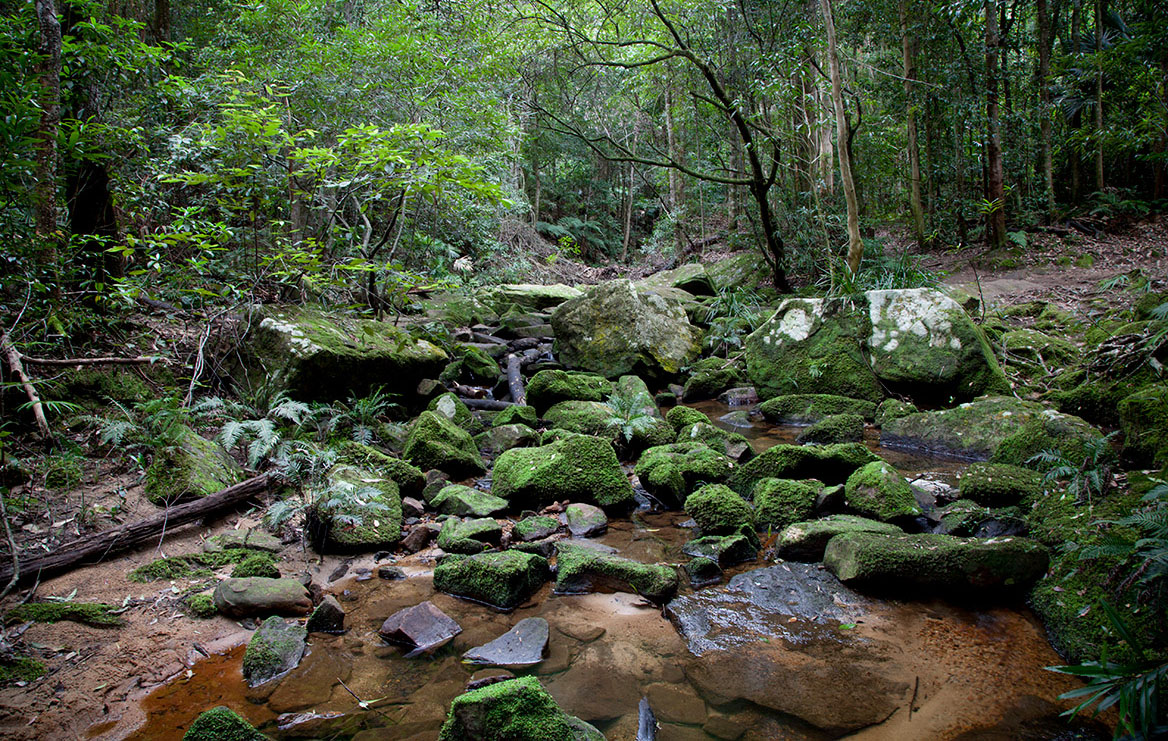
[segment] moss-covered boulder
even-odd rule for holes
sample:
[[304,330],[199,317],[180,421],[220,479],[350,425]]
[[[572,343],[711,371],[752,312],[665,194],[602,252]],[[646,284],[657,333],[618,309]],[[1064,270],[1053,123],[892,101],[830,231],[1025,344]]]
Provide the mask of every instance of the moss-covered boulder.
[[242,469],[214,442],[207,440],[188,428],[183,428],[173,444],[157,450],[145,476],[144,487],[148,501],[161,506],[201,498],[217,492],[243,480],[244,476]]
[[492,426],[501,426],[517,424],[525,425],[530,428],[536,428],[539,422],[537,410],[534,406],[516,404],[507,407],[498,413],[491,421]]
[[463,429],[473,433],[481,426],[469,408],[458,396],[451,392],[447,392],[439,395],[430,400],[426,407],[428,411],[435,412]]
[[813,424],[829,416],[845,414],[857,415],[866,420],[873,420],[877,406],[870,401],[827,394],[788,394],[769,399],[758,406],[759,410],[767,421],[777,424]]
[[907,416],[919,412],[918,408],[913,404],[899,399],[889,398],[880,403],[876,410],[874,421],[877,426],[883,426],[887,421]]
[[835,514],[821,519],[794,523],[784,528],[780,533],[776,544],[778,555],[784,559],[809,562],[821,561],[828,542],[837,535],[852,532],[867,532],[891,534],[901,533],[902,529],[893,524],[845,514]]
[[1008,392],[1010,387],[981,331],[954,300],[933,288],[875,290],[866,292],[871,328],[867,343],[870,364],[880,382],[892,391],[904,393],[916,399],[954,400],[965,401],[987,394]]
[[1168,464],[1168,384],[1157,384],[1132,394],[1121,401],[1118,408],[1124,436],[1124,455],[1139,465],[1148,465],[1161,468]]
[[699,353],[701,332],[689,322],[681,302],[652,289],[639,289],[627,280],[617,280],[591,287],[584,295],[561,304],[552,315],[551,323],[555,331],[556,350],[560,360],[567,366],[595,372],[609,378],[631,373],[650,379],[672,378]]
[[740,433],[730,432],[704,421],[700,421],[677,431],[675,441],[679,443],[701,443],[737,463],[743,463],[755,457],[755,453],[748,438]]
[[213,600],[218,612],[236,618],[276,615],[300,616],[308,614],[313,606],[307,590],[299,581],[289,578],[250,577],[246,578],[229,578],[221,581],[214,591]]
[[831,444],[853,442],[858,442],[863,439],[864,425],[864,419],[858,414],[839,414],[825,417],[801,432],[797,438],[797,443]]
[[475,437],[475,442],[482,453],[489,455],[495,455],[516,447],[529,447],[539,444],[539,434],[532,428],[524,424],[509,424],[507,425],[494,426]]
[[131,404],[152,398],[153,392],[135,369],[127,366],[82,366],[55,370],[53,383],[38,387],[43,401],[66,401],[89,408],[97,408],[108,405],[110,401]]
[[394,481],[356,467],[340,465],[329,471],[326,487],[313,492],[313,502],[307,510],[307,529],[314,546],[321,553],[349,553],[371,551],[394,547],[401,538],[402,512],[400,491]]
[[996,507],[1018,504],[1021,500],[1038,496],[1042,489],[1042,475],[1032,469],[1012,465],[978,462],[972,464],[959,475],[959,490],[962,498],[971,500],[985,506]]
[[478,554],[490,547],[499,544],[502,536],[502,527],[497,521],[488,517],[479,517],[464,519],[452,517],[444,521],[437,540],[437,546],[448,553],[463,554]]
[[443,487],[428,503],[440,513],[462,517],[470,516],[477,517],[488,517],[504,511],[509,505],[508,501],[488,493],[480,491],[464,485],[454,484]]
[[525,518],[516,523],[513,530],[515,537],[522,542],[531,542],[544,539],[558,532],[562,526],[561,520],[549,515],[534,515]]
[[716,262],[706,265],[706,273],[717,291],[729,291],[743,288],[756,289],[772,286],[772,272],[761,254],[756,249],[737,253]]
[[591,503],[606,509],[628,508],[633,502],[633,491],[611,445],[601,438],[577,435],[541,447],[512,449],[501,454],[494,464],[492,493],[505,499],[518,509],[536,509],[555,501],[570,500]]
[[702,535],[727,535],[754,529],[754,512],[749,503],[727,486],[719,484],[711,484],[702,487],[686,498],[684,507],[686,512],[694,519]]
[[734,470],[727,484],[742,496],[750,496],[756,482],[764,478],[793,479],[816,479],[828,485],[843,484],[854,471],[867,464],[881,459],[859,442],[823,446],[776,445]]
[[735,467],[734,462],[705,444],[696,442],[686,442],[652,447],[642,453],[635,468],[635,472],[646,491],[667,506],[678,507],[686,500],[687,495],[700,485],[725,482]]
[[971,594],[1021,594],[1043,576],[1049,563],[1049,554],[1046,548],[1035,541],[1024,538],[969,539],[937,534],[903,535],[854,532],[837,535],[829,542],[824,555],[824,565],[843,582],[867,588],[925,597],[937,594],[964,596]]
[[306,650],[307,631],[305,627],[295,623],[288,623],[282,618],[273,616],[264,621],[254,634],[249,642],[242,661],[242,674],[249,686],[254,687],[284,674],[298,665]]
[[993,516],[990,510],[974,501],[967,499],[961,499],[950,503],[936,511],[936,516],[940,519],[938,524],[933,531],[942,534],[967,537],[973,536],[981,525]]
[[848,477],[845,487],[845,499],[849,508],[862,516],[883,521],[894,521],[916,517],[922,513],[916,501],[910,485],[894,467],[881,459],[861,467]]
[[692,401],[715,398],[725,390],[741,385],[745,380],[745,375],[737,365],[720,358],[711,358],[696,365],[692,374],[685,384],[683,394],[683,398],[687,401]]
[[499,364],[493,357],[483,350],[477,347],[465,345],[460,345],[455,348],[456,359],[447,365],[440,375],[439,380],[446,382],[463,381],[473,384],[493,385],[500,375]]
[[1059,449],[1069,456],[1082,455],[1084,443],[1100,436],[1100,432],[1081,419],[1046,408],[1042,404],[1001,396],[988,396],[952,408],[914,414],[885,422],[881,432],[881,442],[892,447],[918,448],[932,452],[975,460],[991,459],[995,462],[1022,465],[1033,455],[1045,449]]
[[563,284],[500,284],[483,291],[480,297],[485,301],[499,308],[514,307],[522,311],[542,311],[554,308],[568,300],[582,296],[581,289]]
[[713,285],[704,265],[696,262],[681,265],[676,268],[660,271],[644,278],[638,283],[650,287],[660,287],[681,289],[695,296],[710,296],[716,293]]
[[718,536],[705,536],[693,539],[685,544],[682,548],[682,552],[691,557],[709,559],[717,564],[721,570],[736,564],[754,560],[758,552],[757,543],[742,532],[730,535]]
[[544,413],[544,420],[555,428],[617,441],[620,435],[620,425],[614,423],[616,414],[612,407],[602,402],[569,400],[556,403]]
[[505,680],[462,694],[453,700],[439,736],[439,741],[575,741],[578,737],[574,732],[569,718],[550,695],[543,689],[536,677],[530,676]]
[[564,401],[603,401],[612,391],[612,383],[605,377],[592,373],[557,370],[541,370],[533,375],[528,383],[526,391],[529,404],[541,413],[558,403]]
[[788,479],[764,478],[756,483],[753,490],[753,500],[755,511],[755,525],[758,530],[780,531],[792,524],[808,519],[815,510],[817,500],[823,489],[822,483],[815,480],[796,481]]
[[436,589],[460,597],[483,603],[501,609],[510,609],[518,606],[530,597],[547,580],[549,572],[547,560],[537,555],[511,550],[505,552],[485,553],[462,557],[449,557],[436,566],[434,572],[434,585]]
[[403,456],[422,470],[439,469],[457,477],[479,474],[485,470],[478,449],[469,433],[444,416],[432,411],[424,411],[414,422],[403,449]]
[[683,405],[679,405],[670,409],[665,416],[666,421],[677,431],[697,423],[707,423],[710,421],[708,416],[696,409]]
[[374,447],[351,441],[345,441],[338,449],[340,454],[339,462],[372,471],[377,475],[395,481],[402,496],[419,497],[425,486],[425,474],[421,469],[402,459],[389,455]]
[[654,602],[666,602],[675,595],[679,584],[676,569],[666,565],[649,565],[591,548],[562,541],[556,545],[557,567],[555,591],[561,594],[578,594],[609,589],[636,593]]
[[371,389],[391,382],[395,388],[413,389],[421,379],[438,376],[449,359],[444,351],[428,341],[414,339],[390,322],[379,321],[349,314],[330,313],[318,307],[298,306],[256,306],[249,313],[242,341],[224,359],[235,381],[246,390],[268,396],[284,392],[298,399],[327,401],[368,395]]
[[268,737],[259,732],[243,718],[225,706],[218,706],[199,715],[187,730],[183,737],[183,741],[268,741]]
[[744,348],[746,371],[761,398],[767,399],[785,394],[808,393],[824,393],[879,402],[884,394],[865,356],[865,345],[871,329],[868,313],[857,309],[853,300],[788,298],[782,301],[771,318],[745,339]]

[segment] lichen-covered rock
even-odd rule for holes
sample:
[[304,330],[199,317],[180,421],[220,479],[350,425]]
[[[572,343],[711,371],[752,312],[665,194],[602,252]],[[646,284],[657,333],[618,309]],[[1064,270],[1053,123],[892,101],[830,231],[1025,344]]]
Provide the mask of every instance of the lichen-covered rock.
[[463,520],[453,517],[444,521],[437,540],[437,546],[448,553],[465,554],[477,554],[492,545],[498,545],[502,536],[502,528],[497,521],[488,517],[472,518]]
[[447,392],[434,397],[427,405],[427,411],[435,412],[463,429],[473,433],[480,425],[469,408],[458,396],[451,392]]
[[882,521],[891,521],[914,517],[921,514],[910,485],[896,469],[882,459],[867,464],[850,475],[846,481],[845,498],[849,507],[861,515]]
[[1168,465],[1168,385],[1156,384],[1128,396],[1119,403],[1119,414],[1124,434],[1124,454],[1138,464],[1149,465],[1159,468]]
[[560,530],[562,523],[555,517],[548,515],[535,515],[524,518],[514,525],[514,534],[521,542],[530,542],[544,539],[554,534]]
[[242,673],[249,686],[255,687],[279,676],[296,667],[305,653],[307,632],[304,627],[295,623],[287,623],[282,618],[273,616],[264,621],[254,634],[249,642],[242,661]]
[[482,454],[494,455],[516,447],[529,447],[539,444],[539,434],[530,427],[524,424],[510,424],[494,426],[474,438]]
[[754,560],[757,555],[757,545],[744,534],[738,533],[733,535],[715,536],[703,536],[690,541],[683,546],[682,552],[692,557],[709,559],[715,562],[722,569],[743,562]]
[[972,500],[984,506],[997,507],[1017,504],[1024,499],[1037,496],[1042,491],[1042,475],[1032,469],[1012,465],[978,462],[972,464],[959,475],[959,490],[962,498]]
[[706,265],[706,273],[717,291],[729,291],[744,288],[753,289],[772,286],[772,272],[763,257],[756,249],[737,253],[711,264]]
[[329,471],[327,487],[314,493],[313,503],[307,510],[307,531],[319,553],[347,553],[378,550],[396,545],[401,537],[402,515],[400,492],[394,481],[354,467],[341,465]]
[[268,737],[260,733],[249,723],[233,711],[224,706],[218,706],[199,715],[187,730],[183,737],[183,741],[268,741]]
[[571,286],[560,284],[543,285],[539,284],[500,284],[482,292],[481,299],[503,308],[513,306],[524,311],[541,311],[557,307],[564,302],[582,295],[580,290]]
[[488,493],[476,490],[467,486],[456,484],[443,487],[429,503],[440,513],[462,517],[472,516],[477,517],[489,517],[495,514],[506,510],[509,504],[506,500]]
[[469,433],[442,415],[431,411],[424,411],[414,422],[403,449],[403,456],[415,465],[424,470],[437,468],[459,477],[478,474],[485,470],[477,448]]
[[528,676],[497,682],[456,697],[452,702],[438,741],[574,741],[575,737],[567,715],[543,688],[536,677]]
[[650,289],[639,289],[628,280],[617,280],[591,287],[582,297],[570,300],[558,307],[552,316],[557,354],[564,365],[596,372],[609,378],[631,373],[652,379],[671,378],[699,353],[700,331],[690,324],[681,302]]
[[877,405],[870,401],[827,394],[788,394],[769,399],[758,406],[759,410],[767,421],[777,424],[812,424],[829,416],[845,414],[859,415],[862,419],[870,420],[874,418]]
[[866,292],[872,330],[867,343],[870,364],[878,379],[888,388],[906,393],[916,398],[966,401],[985,394],[1009,392],[1009,385],[981,331],[954,300],[933,288],[875,290]]
[[147,499],[157,505],[172,505],[176,503],[204,497],[217,492],[239,482],[244,478],[242,469],[216,444],[203,438],[188,428],[183,428],[174,444],[159,449],[146,473],[144,486]]
[[519,424],[525,425],[530,428],[534,428],[538,426],[538,414],[534,406],[523,405],[515,404],[506,408],[498,413],[491,421],[492,426],[501,426]]
[[700,421],[678,431],[675,439],[676,443],[689,443],[696,442],[707,446],[737,463],[743,463],[755,457],[755,452],[749,440],[743,434],[730,432],[704,421]]
[[767,399],[785,394],[808,393],[831,394],[877,402],[883,398],[883,391],[865,357],[864,349],[871,327],[867,312],[858,310],[852,300],[788,298],[782,301],[770,319],[746,338],[744,345],[746,371],[761,397]]
[[749,503],[728,487],[720,484],[711,484],[702,487],[685,499],[685,511],[694,519],[703,535],[727,535],[754,529],[754,513]]
[[753,500],[755,511],[755,525],[758,530],[781,531],[789,525],[808,519],[815,510],[817,499],[823,489],[822,483],[814,480],[800,481],[785,479],[765,478],[758,481],[753,487]]
[[1039,362],[1047,366],[1064,366],[1072,364],[1079,353],[1078,348],[1072,343],[1060,337],[1055,337],[1036,330],[1026,329],[1016,329],[1004,333],[999,341],[1005,351],[1012,357],[1032,362]]
[[920,410],[914,405],[896,398],[887,398],[877,408],[874,421],[877,426],[883,426],[887,421],[896,419],[916,413]]
[[340,462],[375,472],[378,476],[393,480],[398,486],[400,495],[416,497],[421,494],[426,484],[425,475],[422,470],[406,461],[389,455],[373,447],[352,441],[346,441],[339,446]]
[[694,408],[682,405],[678,405],[670,409],[665,416],[667,422],[677,431],[697,423],[709,423],[709,417],[703,413]]
[[852,515],[836,514],[821,519],[794,523],[783,529],[778,538],[777,545],[779,557],[789,560],[812,562],[821,561],[828,542],[837,535],[849,532],[868,532],[894,534],[903,532],[898,526]]
[[735,466],[733,461],[703,443],[685,442],[652,447],[642,453],[635,468],[635,472],[646,491],[667,506],[679,507],[694,488],[702,484],[721,483],[727,480]]
[[606,509],[619,509],[632,505],[633,491],[611,445],[601,438],[577,435],[541,447],[512,449],[501,454],[494,464],[492,493],[508,500],[514,507],[522,509],[537,509],[554,501],[571,500],[592,503]]
[[436,377],[447,363],[447,353],[428,341],[414,339],[391,323],[350,315],[330,314],[319,308],[288,306],[258,306],[250,311],[244,336],[238,348],[227,356],[226,361],[236,382],[245,389],[271,396],[283,392],[300,399],[325,401],[366,396],[371,390],[390,381],[398,388],[413,388],[421,379]]
[[528,599],[548,578],[548,565],[545,559],[537,555],[510,550],[505,552],[485,553],[463,557],[449,557],[436,566],[434,572],[434,584],[436,589],[460,597],[480,602],[501,609],[512,609]]
[[307,614],[313,606],[307,590],[298,580],[287,578],[276,579],[261,577],[229,578],[221,581],[214,591],[213,598],[217,610],[227,616],[237,618],[275,615],[301,616]]
[[541,370],[533,375],[529,381],[526,390],[529,403],[538,411],[543,412],[561,401],[601,401],[612,392],[612,383],[605,377],[592,373],[557,370]]
[[825,417],[801,432],[796,441],[800,443],[831,444],[862,441],[864,428],[864,419],[858,414],[838,414]]
[[1001,396],[988,396],[948,409],[924,412],[886,421],[881,431],[881,443],[894,447],[916,448],[938,453],[975,460],[991,459],[995,462],[1023,465],[1031,456],[1045,449],[1060,449],[1068,456],[1081,455],[1086,441],[1102,436],[1100,432],[1079,418],[1048,409],[1037,403]]
[[1044,546],[1027,538],[968,539],[936,534],[901,535],[853,532],[836,536],[829,542],[824,555],[824,563],[841,581],[874,589],[924,596],[938,593],[959,596],[976,593],[1021,594],[1045,574],[1050,555]]
[[594,549],[562,541],[556,544],[557,568],[555,591],[561,594],[578,594],[606,589],[633,592],[655,602],[665,602],[675,595],[678,587],[678,574],[671,566],[646,564]]
[[727,484],[742,496],[751,496],[755,483],[762,478],[794,479],[816,479],[830,485],[843,483],[857,469],[880,458],[859,442],[822,446],[776,445],[734,470]]

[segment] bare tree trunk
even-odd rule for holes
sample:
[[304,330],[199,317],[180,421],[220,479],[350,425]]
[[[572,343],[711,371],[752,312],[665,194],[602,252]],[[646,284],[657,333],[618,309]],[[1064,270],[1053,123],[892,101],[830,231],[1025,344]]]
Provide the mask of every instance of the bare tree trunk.
[[1096,0],[1095,13],[1095,62],[1097,67],[1096,78],[1095,125],[1096,141],[1095,164],[1095,185],[1097,191],[1102,191],[1105,185],[1104,176],[1104,153],[1103,146],[1104,134],[1103,93],[1102,41],[1103,27],[1103,19],[1106,8],[1106,0]]
[[[634,208],[634,193],[635,163],[631,161],[628,163],[627,178],[627,202],[624,217],[624,231],[622,249],[621,262],[626,264],[631,240],[632,217]],[[631,152],[635,156],[637,152],[639,129],[639,118],[634,117],[633,126]]]
[[171,16],[171,4],[170,0],[155,0],[153,23],[153,29],[156,42],[165,42],[170,40]]
[[[680,171],[671,168],[668,172],[669,197],[671,213],[674,222],[674,231],[675,253],[679,258],[684,253],[684,239],[681,221],[682,215],[682,203],[684,199],[684,187]],[[665,120],[668,151],[670,159],[675,162],[681,162],[682,158],[676,134],[673,108],[674,102],[672,80],[667,85],[665,105]]]
[[35,213],[35,229],[39,244],[39,257],[43,265],[55,267],[58,257],[58,245],[60,241],[58,230],[57,168],[58,164],[57,139],[60,120],[61,90],[60,86],[62,39],[61,28],[54,0],[34,0],[41,38],[37,75],[41,90],[38,100],[42,113],[37,132],[34,203]]
[[[1082,190],[1081,159],[1079,149],[1075,146],[1070,146],[1071,179],[1071,190],[1072,202],[1077,204],[1081,200]],[[1080,42],[1081,28],[1081,7],[1083,0],[1072,0],[1071,31],[1071,48],[1077,48]],[[1081,110],[1075,112],[1069,123],[1071,129],[1079,129],[1082,124],[1082,115]]]
[[997,0],[985,0],[986,41],[986,99],[987,121],[987,161],[986,200],[990,204],[987,216],[987,244],[992,248],[1002,247],[1005,243],[1005,217],[1004,184],[1000,130],[998,94],[998,84],[1000,43]]
[[1050,61],[1052,46],[1051,17],[1047,7],[1047,0],[1038,0],[1036,9],[1038,24],[1038,66],[1037,71],[1040,106],[1040,145],[1046,206],[1046,218],[1048,222],[1055,217],[1055,202],[1053,178],[1053,156],[1051,142],[1051,93],[1047,79],[1050,74]]
[[850,150],[848,125],[844,107],[836,37],[830,0],[820,0],[828,39],[828,52],[833,104],[835,114],[841,176],[847,209],[847,227],[849,244],[847,258],[847,264],[852,274],[857,273],[863,254],[863,245],[859,228],[858,203],[850,162]]
[[906,132],[911,184],[910,197],[910,208],[913,220],[914,236],[918,246],[924,247],[925,237],[925,225],[921,194],[920,156],[917,131],[913,84],[915,80],[914,57],[914,44],[908,33],[908,0],[899,0],[899,15],[902,38],[903,83],[906,101]]

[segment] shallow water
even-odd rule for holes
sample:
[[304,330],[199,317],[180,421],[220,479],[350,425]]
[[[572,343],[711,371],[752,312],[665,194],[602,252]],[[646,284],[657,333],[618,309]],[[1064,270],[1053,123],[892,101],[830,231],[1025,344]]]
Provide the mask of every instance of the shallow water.
[[[933,601],[900,603],[865,600],[857,616],[840,619],[757,610],[731,594],[702,590],[716,622],[709,636],[719,647],[696,657],[660,608],[627,593],[556,596],[548,583],[526,604],[507,614],[434,591],[426,553],[398,560],[409,578],[393,581],[344,579],[328,586],[346,609],[348,632],[341,636],[311,635],[309,654],[291,674],[250,691],[239,670],[243,647],[198,663],[190,676],[160,687],[142,701],[147,723],[128,739],[178,739],[201,710],[227,704],[273,738],[434,739],[450,702],[479,668],[461,663],[460,654],[499,636],[524,617],[543,616],[552,628],[546,660],[516,674],[535,674],[566,711],[592,722],[614,741],[636,738],[637,702],[647,695],[661,724],[659,739],[818,739],[855,731],[864,739],[947,738],[978,729],[1012,738],[1016,723],[1056,715],[1063,706],[1054,698],[1070,687],[1068,679],[1041,669],[1059,662],[1038,624],[1025,610],[1006,607],[972,610]],[[614,521],[599,541],[638,561],[680,564],[689,559],[679,550],[690,535],[682,512],[642,513]],[[376,631],[390,614],[428,599],[458,622],[464,631],[434,655],[406,659],[402,650],[383,644]],[[866,443],[912,478],[921,475],[951,483],[965,464],[880,449],[873,435]],[[745,432],[758,451],[780,442],[793,442],[800,428],[777,428],[760,421]],[[713,419],[726,412],[725,406],[710,402],[697,405]],[[771,564],[760,561],[731,568],[726,578]],[[752,589],[768,589],[761,580]]]

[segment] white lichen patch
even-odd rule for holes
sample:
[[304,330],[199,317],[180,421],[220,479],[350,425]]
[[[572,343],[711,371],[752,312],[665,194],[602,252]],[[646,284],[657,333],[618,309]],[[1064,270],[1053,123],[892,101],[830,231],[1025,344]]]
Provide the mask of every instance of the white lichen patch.
[[928,347],[961,350],[962,344],[954,331],[952,319],[954,311],[961,312],[960,307],[949,297],[930,289],[908,289],[904,290],[879,290],[867,292],[872,330],[869,340],[869,347],[876,352],[891,353],[908,340],[914,340],[909,345],[925,342]]
[[261,330],[276,333],[282,337],[290,353],[301,358],[310,356],[321,351],[321,347],[309,339],[297,325],[270,316],[262,319],[259,326]]
[[[802,301],[784,311],[780,308],[776,315],[782,314],[777,327],[777,334],[795,341],[803,341],[811,335],[815,327],[822,307],[808,305],[818,302]],[[778,342],[783,338],[771,334]]]

